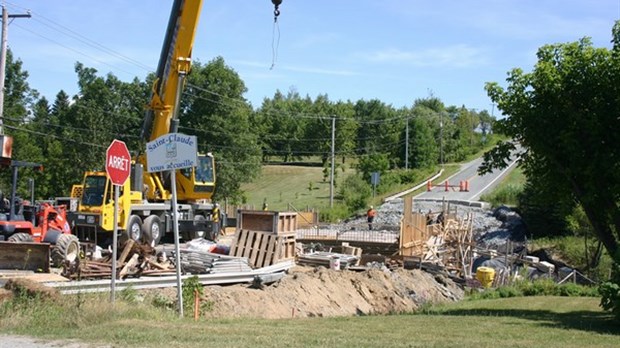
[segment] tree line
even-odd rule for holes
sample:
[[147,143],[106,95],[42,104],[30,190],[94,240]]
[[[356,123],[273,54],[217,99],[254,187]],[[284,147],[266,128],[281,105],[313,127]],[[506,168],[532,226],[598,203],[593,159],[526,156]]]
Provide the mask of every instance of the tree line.
[[[459,161],[478,151],[488,142],[494,118],[485,110],[478,111],[461,106],[447,106],[436,96],[414,99],[411,107],[396,108],[379,100],[331,101],[326,93],[315,97],[301,96],[293,87],[286,92],[276,91],[273,97],[265,97],[261,105],[255,108],[243,96],[248,89],[237,73],[220,56],[207,63],[194,62],[181,99],[179,132],[198,136],[198,151],[213,153],[216,159],[217,185],[215,199],[239,202],[242,198],[241,184],[255,179],[263,163],[318,160],[319,165],[328,166],[331,158],[332,126],[334,124],[335,156],[341,164],[348,159],[359,160],[361,176],[372,171],[430,168],[442,162]],[[74,65],[79,93],[71,96],[61,89],[51,102],[28,83],[28,71],[9,49],[7,57],[5,104],[3,121],[5,133],[14,137],[13,159],[41,163],[45,169],[42,173],[23,173],[36,181],[36,197],[42,199],[69,195],[72,185],[80,183],[85,171],[104,170],[105,150],[114,138],[124,141],[135,157],[146,145],[139,136],[154,77],[151,73],[142,80],[136,77],[130,82],[121,81],[113,73],[103,74],[78,62]],[[10,191],[10,175],[6,173],[0,179],[3,191]],[[20,179],[19,192],[26,196],[28,182]]]

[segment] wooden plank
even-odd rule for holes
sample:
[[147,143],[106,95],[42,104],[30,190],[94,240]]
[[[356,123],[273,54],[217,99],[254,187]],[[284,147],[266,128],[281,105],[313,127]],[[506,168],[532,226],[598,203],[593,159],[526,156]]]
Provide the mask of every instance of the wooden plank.
[[242,243],[244,249],[242,254],[240,255],[243,257],[250,258],[251,256],[252,251],[251,244],[255,237],[256,238],[257,238],[256,234],[257,232],[247,230],[249,231],[245,231],[247,236],[243,242],[243,245]]
[[125,244],[124,248],[118,260],[118,264],[123,264],[128,256],[135,243],[136,242],[132,239],[129,239]]
[[269,237],[271,236],[266,235],[261,241],[261,243],[259,247],[259,256],[255,265],[259,268],[264,267],[265,262],[267,253],[266,252],[267,249],[269,244],[270,239]]
[[119,278],[122,279],[129,273],[131,268],[135,267],[138,263],[139,254],[133,254],[129,261],[127,262],[121,270],[119,274]]
[[258,265],[258,260],[260,256],[261,252],[260,245],[263,239],[267,238],[269,236],[264,233],[256,232],[255,233],[255,239],[252,244],[251,251],[252,249],[252,254],[250,260],[251,264],[254,265]]
[[265,253],[265,262],[264,262],[262,267],[268,266],[274,264],[274,259],[276,247],[277,246],[276,241],[277,238],[273,237],[275,238],[270,238],[270,240],[267,246],[267,249]]

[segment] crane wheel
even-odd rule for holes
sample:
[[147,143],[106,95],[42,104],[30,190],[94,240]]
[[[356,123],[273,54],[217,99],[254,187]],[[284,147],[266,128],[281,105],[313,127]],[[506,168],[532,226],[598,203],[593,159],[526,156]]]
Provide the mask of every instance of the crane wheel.
[[52,266],[59,267],[63,265],[66,261],[73,262],[79,257],[80,253],[80,249],[79,242],[78,238],[74,235],[70,234],[61,234],[58,238],[54,246],[51,251]]
[[144,242],[152,247],[154,247],[159,244],[162,236],[161,219],[156,215],[149,215],[144,221],[142,225],[142,237]]
[[136,215],[130,215],[129,219],[125,230],[121,233],[119,242],[121,246],[130,239],[136,241],[140,241],[142,238],[142,221],[140,217]]
[[25,242],[34,242],[33,236],[28,233],[20,232],[14,234],[9,237],[7,241],[10,242],[18,243]]

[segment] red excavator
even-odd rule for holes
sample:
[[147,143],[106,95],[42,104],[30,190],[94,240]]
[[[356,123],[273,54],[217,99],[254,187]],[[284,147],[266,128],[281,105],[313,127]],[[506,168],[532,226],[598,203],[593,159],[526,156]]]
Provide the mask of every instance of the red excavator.
[[66,206],[55,206],[46,202],[34,204],[16,196],[17,174],[19,167],[29,167],[41,170],[42,166],[34,163],[18,161],[10,161],[13,174],[12,191],[10,201],[0,191],[0,241],[48,243],[53,245],[51,252],[52,265],[59,266],[66,261],[72,262],[78,257],[80,250],[78,238],[71,234],[71,229],[66,219]]

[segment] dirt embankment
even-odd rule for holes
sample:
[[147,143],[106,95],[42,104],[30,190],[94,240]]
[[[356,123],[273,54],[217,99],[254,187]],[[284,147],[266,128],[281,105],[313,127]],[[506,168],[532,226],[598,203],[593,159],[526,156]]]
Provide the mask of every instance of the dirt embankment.
[[463,298],[463,291],[449,279],[440,275],[436,276],[419,270],[407,270],[399,269],[394,271],[375,269],[362,272],[344,271],[334,271],[323,267],[313,268],[299,266],[292,269],[287,276],[275,284],[259,289],[250,288],[246,285],[224,286],[213,286],[205,287],[205,296],[211,303],[211,310],[204,314],[208,317],[219,318],[247,317],[260,318],[322,317],[393,313],[414,311],[424,304],[456,301]]

